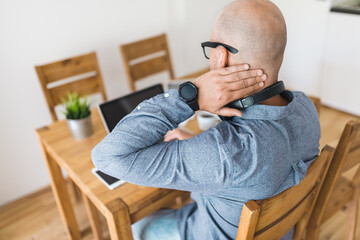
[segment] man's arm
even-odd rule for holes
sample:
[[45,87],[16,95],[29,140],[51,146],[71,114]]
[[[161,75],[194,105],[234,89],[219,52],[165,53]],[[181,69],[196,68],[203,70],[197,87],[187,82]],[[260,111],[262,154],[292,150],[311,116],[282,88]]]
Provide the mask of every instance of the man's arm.
[[[221,136],[216,129],[212,129],[186,141],[180,141],[162,142],[163,138],[167,131],[176,128],[179,123],[191,117],[194,113],[192,109],[180,99],[177,91],[173,90],[163,94],[159,95],[142,103],[130,114],[125,117],[104,140],[93,149],[92,156],[95,166],[101,171],[129,182],[142,185],[193,191],[215,191],[220,187],[226,186],[228,177],[225,173],[231,172],[231,164],[223,147],[224,143]],[[247,83],[242,85],[241,89],[250,88],[254,90],[260,87],[256,78],[246,78]],[[249,93],[253,90],[247,89],[245,93]],[[234,100],[228,97],[229,102]]]
[[92,156],[95,167],[108,174],[129,182],[141,185],[175,189],[193,191],[203,191],[216,190],[220,186],[226,185],[225,173],[230,171],[224,151],[221,146],[223,141],[210,130],[188,140],[184,141],[177,140],[169,142],[161,142],[167,130],[176,128],[177,124],[192,116],[194,111],[179,99],[177,91],[171,90],[168,97],[162,94],[140,104],[140,109],[136,109],[121,121],[107,137],[93,149]]
[[167,132],[165,136],[164,137],[164,142],[167,142],[175,140],[186,140],[191,138],[195,136],[194,134],[190,133],[189,132],[179,128],[172,130]]

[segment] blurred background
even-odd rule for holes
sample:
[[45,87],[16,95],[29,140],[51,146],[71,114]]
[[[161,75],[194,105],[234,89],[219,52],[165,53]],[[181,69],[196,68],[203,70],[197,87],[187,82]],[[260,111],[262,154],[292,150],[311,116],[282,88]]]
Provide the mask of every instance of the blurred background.
[[[19,198],[24,195],[48,185],[50,181],[35,133],[35,129],[50,124],[52,120],[34,68],[35,65],[40,65],[66,58],[96,51],[108,99],[112,99],[130,93],[118,45],[165,33],[167,34],[175,76],[181,76],[209,66],[203,55],[200,43],[210,39],[211,30],[216,16],[232,0],[152,0],[116,0],[61,0],[0,0],[0,184],[0,205]],[[303,91],[309,94],[321,97],[323,104],[360,116],[360,77],[358,73],[360,66],[360,15],[356,14],[356,1],[304,0],[274,0],[284,14],[288,28],[288,44],[280,77],[289,88]],[[355,13],[343,13],[350,7]],[[162,79],[167,76],[155,76]]]

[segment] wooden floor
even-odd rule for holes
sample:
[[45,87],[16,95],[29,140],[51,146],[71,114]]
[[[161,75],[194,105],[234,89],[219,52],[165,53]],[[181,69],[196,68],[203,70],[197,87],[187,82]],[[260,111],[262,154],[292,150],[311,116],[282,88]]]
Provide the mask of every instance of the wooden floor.
[[[25,239],[44,239],[49,240],[54,239],[58,240],[67,239],[53,195],[50,188],[48,187],[10,203],[0,207],[0,240]],[[321,148],[326,144],[336,147],[338,140],[347,121],[357,117],[326,107],[321,107],[320,120],[322,128],[322,137],[320,143]],[[342,240],[345,236],[345,208],[336,214],[327,222],[323,225],[320,238],[322,240]],[[74,201],[75,212],[80,228],[83,232],[83,239],[89,240],[94,238],[91,232],[83,203]],[[109,239],[106,223],[102,216],[102,226],[105,239]],[[358,229],[357,239],[360,239],[360,225]],[[349,176],[352,174],[349,171]]]

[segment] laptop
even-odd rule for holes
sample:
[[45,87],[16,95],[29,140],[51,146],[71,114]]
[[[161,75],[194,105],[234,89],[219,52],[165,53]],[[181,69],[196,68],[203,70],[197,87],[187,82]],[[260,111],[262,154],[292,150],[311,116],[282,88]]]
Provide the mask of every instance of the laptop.
[[[153,86],[130,94],[113,100],[102,103],[98,106],[100,116],[107,131],[109,133],[113,130],[119,121],[128,114],[139,104],[143,101],[153,97],[164,92],[163,88],[161,84],[158,84]],[[95,168],[92,168],[92,173],[97,177],[111,190],[115,189],[125,183],[125,181],[116,178],[112,176],[106,174],[102,172]]]
[[109,101],[103,103],[99,105],[99,113],[106,129],[109,134],[112,131],[120,120],[135,109],[135,107],[143,101],[151,98],[159,94],[164,93],[163,87],[160,83],[151,87],[141,90],[135,92],[125,96]]

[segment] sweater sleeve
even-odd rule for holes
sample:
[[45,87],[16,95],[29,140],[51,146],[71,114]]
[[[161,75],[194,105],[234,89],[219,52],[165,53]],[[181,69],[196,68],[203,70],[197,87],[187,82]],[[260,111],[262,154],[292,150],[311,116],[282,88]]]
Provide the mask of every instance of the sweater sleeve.
[[96,168],[110,175],[132,183],[147,186],[167,188],[190,191],[207,192],[207,193],[216,191],[228,184],[228,176],[227,172],[231,172],[231,165],[226,156],[223,140],[216,128],[212,128],[207,131],[187,140],[179,141],[163,142],[163,138],[167,131],[176,128],[178,124],[191,117],[194,113],[192,109],[180,99],[177,91],[172,90],[141,103],[135,110],[120,121],[110,134],[103,139],[92,151],[92,159]]

